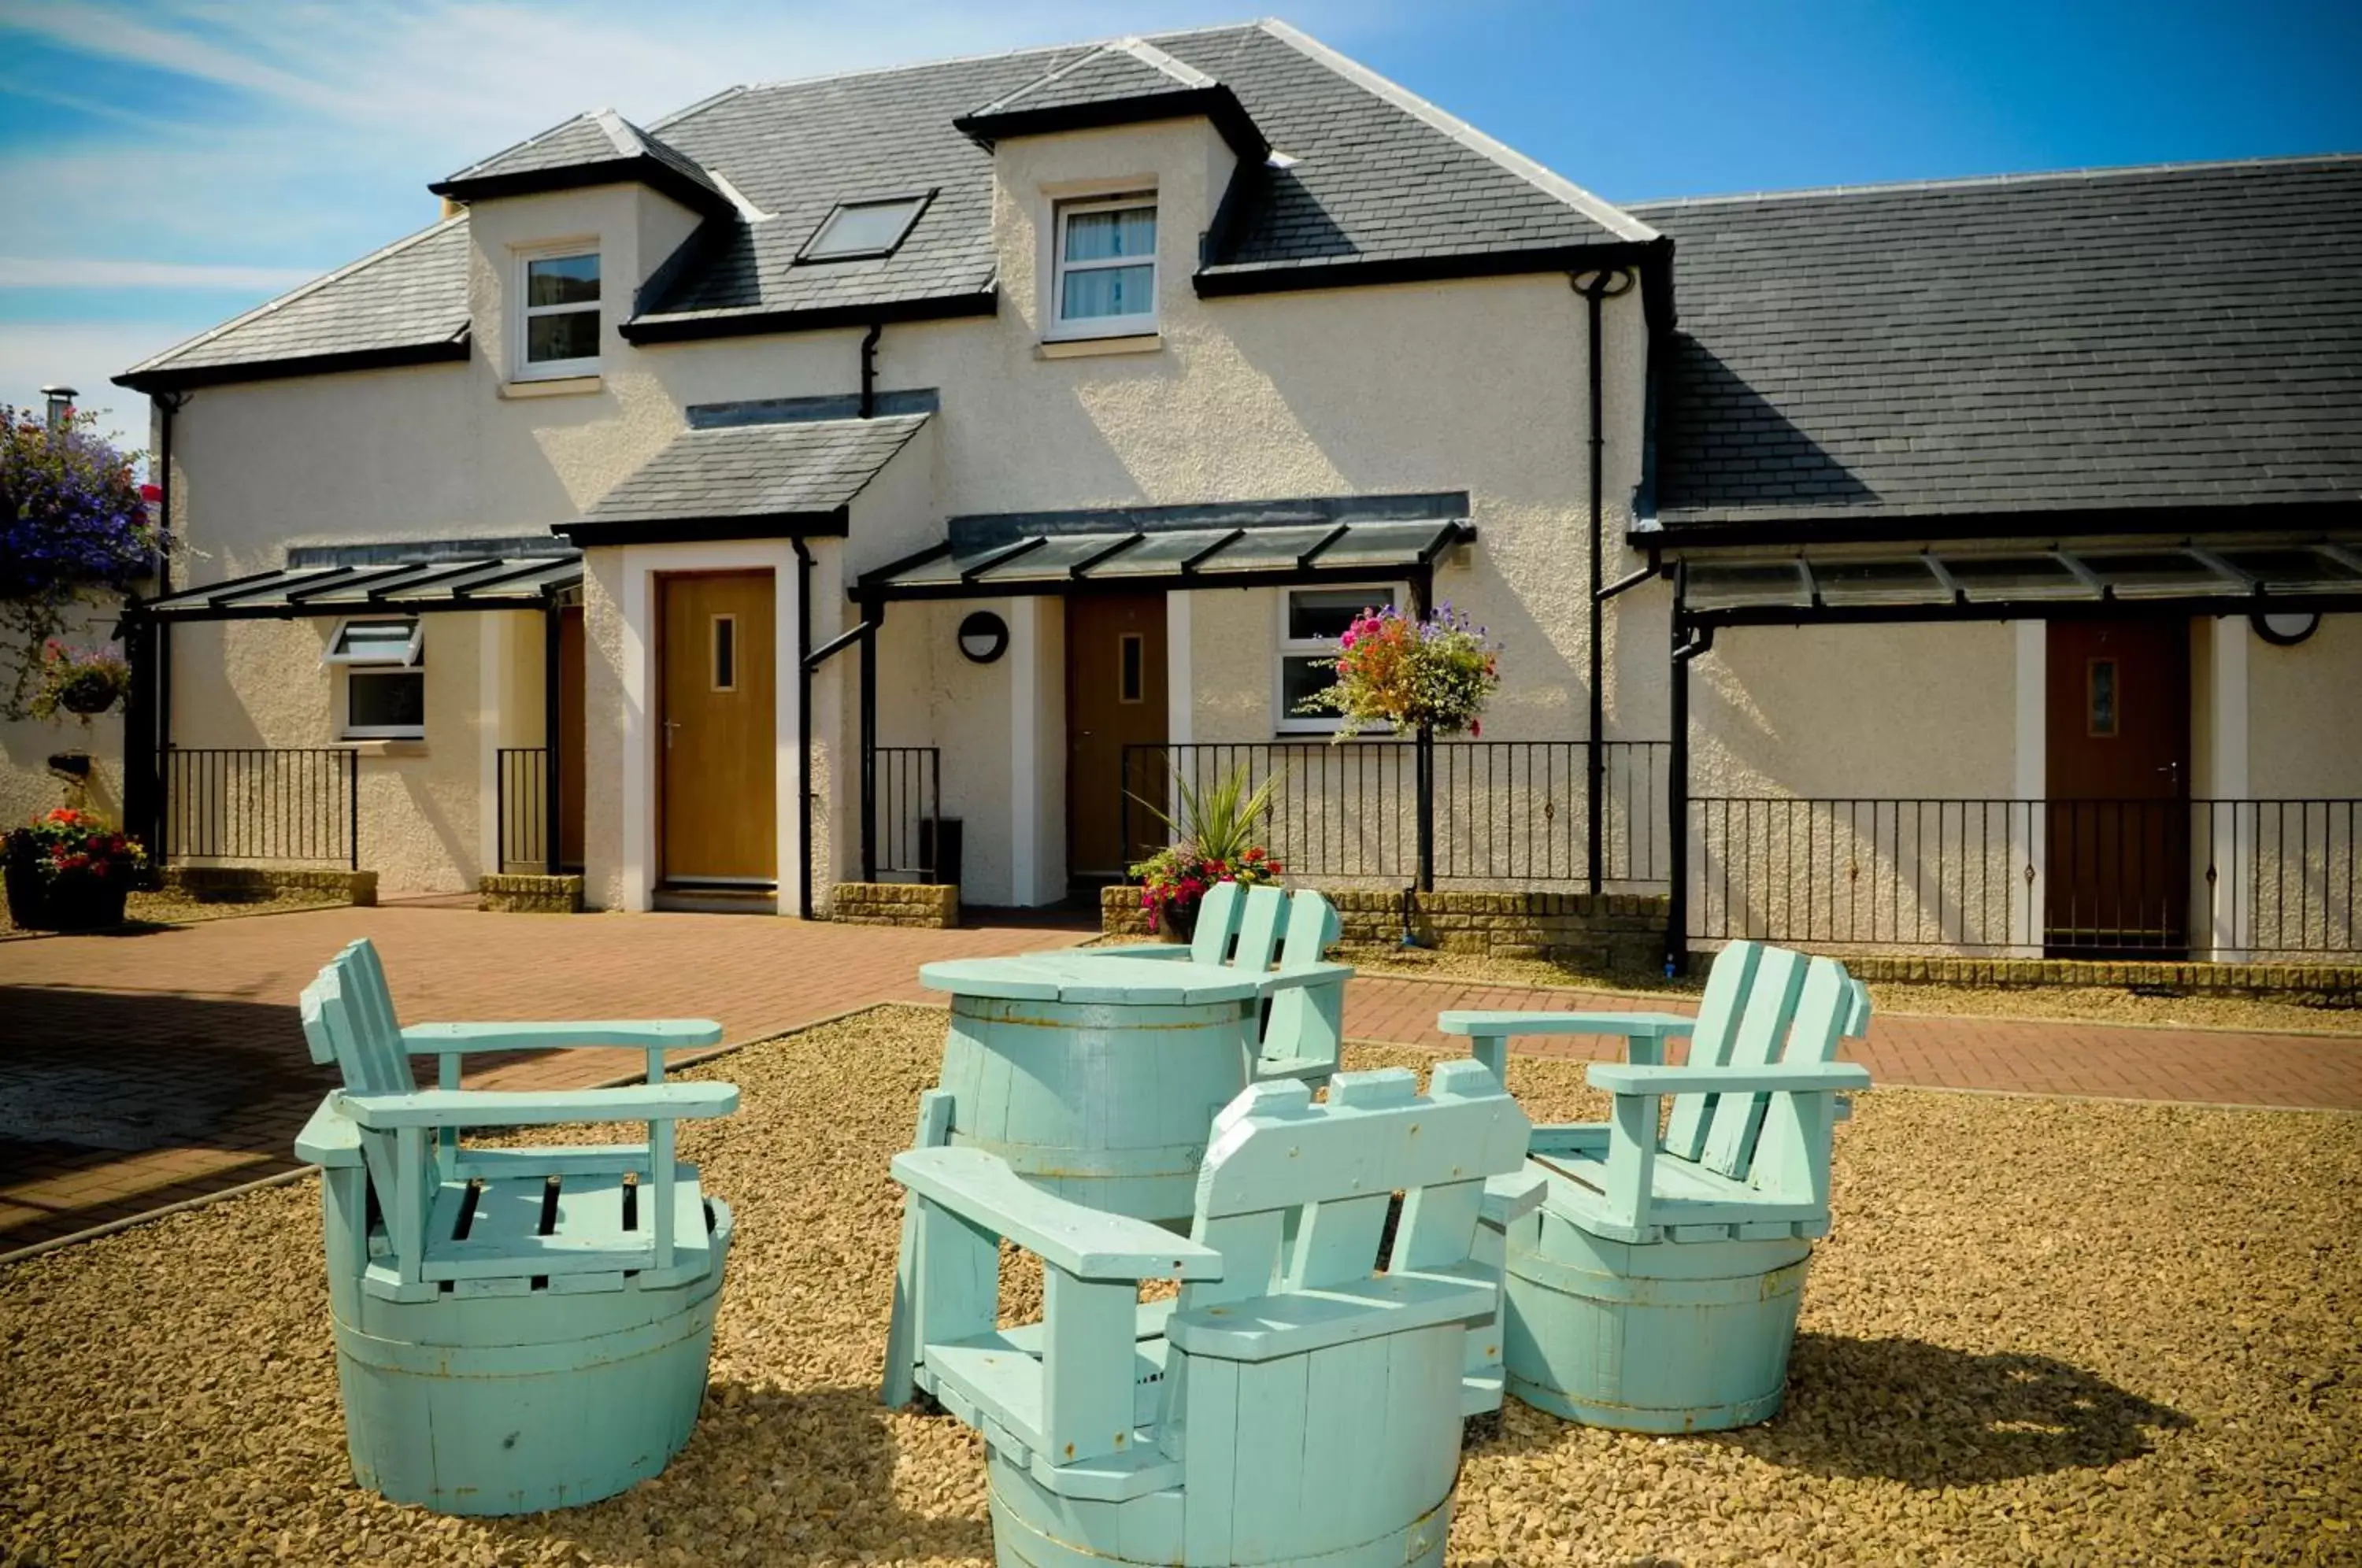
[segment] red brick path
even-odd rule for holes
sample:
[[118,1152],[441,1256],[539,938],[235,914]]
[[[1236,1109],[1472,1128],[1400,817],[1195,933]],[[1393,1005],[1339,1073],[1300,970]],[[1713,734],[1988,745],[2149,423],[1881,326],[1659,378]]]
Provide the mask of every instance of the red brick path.
[[[879,1000],[923,998],[914,973],[929,958],[1029,951],[1079,940],[1082,933],[1018,925],[925,933],[714,915],[502,916],[415,906],[226,920],[140,935],[0,941],[0,1253],[291,1168],[292,1137],[333,1077],[308,1061],[292,1006],[301,988],[342,943],[365,933],[378,941],[404,1020],[711,1015],[733,1042],[758,1037]],[[2362,1040],[1964,1019],[1879,1019],[1866,1045],[1850,1053],[1885,1084],[2362,1110]],[[1662,1000],[1367,976],[1349,987],[1348,1034],[1457,1052],[1464,1046],[1433,1032],[1436,1013],[1450,1008],[1659,1007]],[[488,1060],[471,1084],[572,1088],[637,1067],[630,1052],[581,1051]],[[1606,1054],[1606,1041],[1532,1040],[1521,1047],[1578,1056]]]

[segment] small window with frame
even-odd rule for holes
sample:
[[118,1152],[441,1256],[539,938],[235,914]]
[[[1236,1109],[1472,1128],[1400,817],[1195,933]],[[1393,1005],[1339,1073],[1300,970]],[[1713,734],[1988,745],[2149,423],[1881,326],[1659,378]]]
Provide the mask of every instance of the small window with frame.
[[424,739],[425,730],[423,628],[418,617],[400,618],[353,618],[341,622],[332,633],[325,662],[344,668],[344,717],[342,739]]
[[1145,634],[1133,632],[1120,634],[1119,639],[1119,702],[1126,704],[1138,704],[1145,701]]
[[1276,732],[1283,734],[1333,734],[1342,726],[1341,714],[1297,712],[1302,703],[1334,684],[1335,671],[1328,666],[1338,657],[1339,640],[1352,622],[1364,613],[1390,607],[1400,610],[1408,601],[1407,584],[1396,583],[1330,588],[1286,588],[1279,591],[1280,619],[1276,676]]
[[517,297],[520,303],[514,380],[546,380],[600,373],[601,256],[595,248],[579,247],[527,253],[520,258]]
[[1048,337],[1067,339],[1144,335],[1157,331],[1157,207],[1153,194],[1132,194],[1060,204],[1055,209],[1053,294]]
[[737,657],[736,617],[734,613],[723,613],[711,616],[710,647],[711,690],[716,692],[730,692],[737,690],[736,667]]
[[2094,658],[2087,661],[2087,735],[2092,738],[2114,738],[2118,734],[2120,699],[2118,663],[2114,658]]

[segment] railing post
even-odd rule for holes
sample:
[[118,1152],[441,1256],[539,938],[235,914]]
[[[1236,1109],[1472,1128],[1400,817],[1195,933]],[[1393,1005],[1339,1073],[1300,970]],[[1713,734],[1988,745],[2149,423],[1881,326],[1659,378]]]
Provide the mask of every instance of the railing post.
[[348,868],[356,871],[359,870],[359,838],[360,813],[359,797],[359,755],[357,749],[348,748],[344,751],[348,807]]
[[561,869],[561,845],[560,815],[562,809],[560,765],[561,742],[562,624],[563,612],[554,596],[546,602],[544,612],[544,650],[545,665],[543,776],[543,828],[546,872],[555,878]]
[[1605,778],[1605,756],[1602,738],[1595,731],[1586,743],[1587,759],[1587,883],[1589,894],[1595,899],[1601,890],[1603,858],[1603,797]]
[[939,885],[944,881],[945,858],[942,824],[940,792],[940,747],[928,747],[924,755],[928,772],[929,812],[933,850],[931,875],[934,882]]
[[1415,755],[1418,878],[1418,890],[1430,893],[1434,888],[1435,841],[1434,836],[1434,740],[1431,725],[1422,724],[1418,731]]
[[[861,760],[860,777],[861,850],[862,878],[866,882],[877,881],[877,668],[878,624],[882,619],[884,600],[869,600],[857,607],[867,632],[861,639],[858,697],[858,723]],[[938,815],[933,851],[939,867],[943,856]]]

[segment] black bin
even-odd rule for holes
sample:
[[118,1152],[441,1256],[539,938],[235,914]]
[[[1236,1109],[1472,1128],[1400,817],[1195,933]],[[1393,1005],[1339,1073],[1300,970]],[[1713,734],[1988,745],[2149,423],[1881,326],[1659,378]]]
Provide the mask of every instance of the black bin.
[[919,880],[931,885],[957,885],[962,881],[964,831],[962,819],[947,818],[922,818],[919,823]]

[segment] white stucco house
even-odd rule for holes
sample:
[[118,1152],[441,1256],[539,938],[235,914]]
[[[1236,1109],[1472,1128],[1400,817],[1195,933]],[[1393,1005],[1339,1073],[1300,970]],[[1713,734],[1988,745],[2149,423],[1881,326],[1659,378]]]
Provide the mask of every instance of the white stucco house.
[[[355,859],[392,889],[459,889],[491,872],[579,867],[590,904],[828,911],[840,883],[952,873],[970,904],[1039,906],[1120,874],[1172,770],[1287,769],[1275,843],[1308,880],[1666,894],[1669,945],[1739,934],[1985,950],[2214,953],[2352,949],[2362,680],[2362,160],[2327,157],[1615,207],[1284,25],[1266,23],[724,91],[645,127],[590,112],[436,182],[441,221],[118,377],[151,397],[179,565],[129,622],[148,681],[127,723],[127,801],[174,857]],[[1503,646],[1504,685],[1478,742],[1330,744],[1297,705],[1350,612],[1386,600],[1467,608]]]

